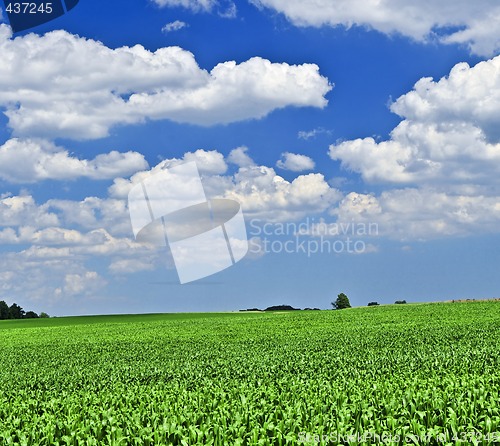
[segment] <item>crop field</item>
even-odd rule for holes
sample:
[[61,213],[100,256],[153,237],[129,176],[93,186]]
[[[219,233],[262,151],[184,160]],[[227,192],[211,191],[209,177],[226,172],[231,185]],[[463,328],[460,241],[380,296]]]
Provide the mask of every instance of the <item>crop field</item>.
[[500,302],[480,302],[385,306],[336,311],[309,311],[273,313],[183,314],[60,318],[0,322],[0,445],[260,445],[333,444],[500,445]]

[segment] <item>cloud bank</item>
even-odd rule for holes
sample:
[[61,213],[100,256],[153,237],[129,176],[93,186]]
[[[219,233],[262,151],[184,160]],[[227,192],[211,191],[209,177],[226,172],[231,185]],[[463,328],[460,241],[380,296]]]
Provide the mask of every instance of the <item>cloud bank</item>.
[[70,155],[68,151],[46,140],[19,139],[15,138],[9,140],[0,147],[0,179],[16,184],[27,184],[34,183],[44,180],[75,180],[82,177],[97,180],[113,179],[120,176],[130,175],[149,166],[143,155],[137,152],[130,151],[125,153],[114,151],[99,155],[90,160],[77,158]]
[[349,192],[331,213],[341,221],[377,222],[384,236],[401,240],[409,240],[497,233],[500,221],[500,129],[498,125],[500,113],[500,56],[471,67],[464,63],[457,64],[448,76],[436,81],[426,77],[417,82],[413,90],[402,96],[391,105],[391,110],[403,118],[402,122],[392,131],[389,140],[378,142],[371,138],[351,140],[331,145],[328,154],[346,169],[359,173],[366,185],[375,184],[387,190],[377,194]]
[[93,139],[107,136],[113,126],[139,123],[148,119],[155,120],[168,119],[176,122],[208,126],[261,118],[275,110],[287,107],[325,107],[327,103],[325,96],[332,88],[327,79],[320,75],[318,66],[313,64],[291,65],[284,63],[273,63],[257,56],[239,64],[233,61],[221,62],[209,72],[199,67],[192,53],[177,47],[167,47],[151,52],[140,45],[111,49],[97,41],[76,36],[65,31],[54,31],[41,36],[30,34],[12,39],[10,27],[0,24],[0,106],[4,111],[15,136],[54,138]]
[[495,0],[442,0],[438,1],[428,0],[421,0],[417,2],[410,0],[387,0],[377,1],[355,0],[249,0],[260,9],[267,8],[285,15],[289,21],[298,26],[343,26],[348,28],[354,26],[363,26],[389,35],[397,33],[421,42],[437,41],[447,44],[457,43],[468,46],[471,52],[484,56],[491,56],[500,50],[500,4]]
[[366,182],[421,184],[449,182],[453,183],[497,184],[500,171],[500,129],[499,125],[500,107],[500,56],[493,59],[482,62],[473,67],[463,63],[456,65],[447,76],[436,82],[429,78],[424,78],[417,82],[413,90],[402,96],[391,106],[391,110],[404,119],[392,132],[390,140],[377,142],[372,138],[357,139],[330,146],[329,154],[333,160],[340,160],[345,168],[359,173]]

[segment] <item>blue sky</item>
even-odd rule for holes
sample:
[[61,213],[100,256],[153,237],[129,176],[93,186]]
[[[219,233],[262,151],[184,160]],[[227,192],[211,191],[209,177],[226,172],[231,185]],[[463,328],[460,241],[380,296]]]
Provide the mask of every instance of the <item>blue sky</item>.
[[[500,7],[491,0],[422,2],[386,0],[375,5],[361,1],[257,0],[234,2],[227,0],[81,0],[76,8],[59,19],[13,36],[4,15],[0,36],[0,298],[55,315],[185,311],[227,311],[286,303],[299,307],[327,308],[339,292],[346,292],[353,305],[400,300],[417,301],[499,297],[500,144]],[[235,266],[197,282],[181,285],[169,253],[134,241],[127,206],[127,194],[144,176],[183,161],[196,160],[207,196],[229,198],[241,202],[253,250]],[[283,252],[287,240],[313,248],[323,241],[323,253]],[[306,224],[304,233],[279,234],[280,227]],[[356,235],[334,233],[335,228],[351,226],[359,230]],[[315,230],[317,223],[332,231],[326,236]],[[348,252],[348,242],[358,242],[359,252]],[[369,234],[360,234],[360,228],[370,228]],[[345,248],[326,252],[326,247]]]

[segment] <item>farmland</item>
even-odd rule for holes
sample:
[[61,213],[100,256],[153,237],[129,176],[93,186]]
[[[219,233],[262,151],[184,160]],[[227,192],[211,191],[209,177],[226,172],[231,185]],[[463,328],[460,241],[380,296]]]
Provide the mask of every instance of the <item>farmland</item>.
[[500,302],[466,302],[460,303],[385,306],[336,311],[307,312],[196,314],[79,317],[36,320],[4,321],[0,322],[0,445],[211,445],[380,444],[499,444],[500,428]]

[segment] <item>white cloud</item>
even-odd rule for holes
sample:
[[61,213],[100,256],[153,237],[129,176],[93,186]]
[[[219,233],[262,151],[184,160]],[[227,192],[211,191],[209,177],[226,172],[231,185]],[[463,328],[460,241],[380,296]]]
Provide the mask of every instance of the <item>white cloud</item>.
[[166,24],[161,30],[165,33],[174,32],[182,29],[189,26],[186,22],[185,22],[177,20],[174,21]]
[[67,274],[64,279],[64,283],[63,288],[56,290],[56,294],[63,293],[69,296],[78,295],[85,291],[87,293],[91,292],[92,289],[98,288],[102,286],[99,282],[106,282],[94,271],[87,271],[83,274]]
[[[37,204],[32,196],[28,195],[4,197],[0,202],[0,238],[5,243],[30,243],[44,246],[63,245],[95,246],[106,245],[105,251],[113,251],[117,245],[124,246],[130,238],[132,229],[126,200],[120,199],[88,197],[80,201],[52,199],[42,204]],[[134,249],[140,245],[132,245]]]
[[230,61],[219,64],[209,72],[200,68],[191,53],[178,47],[161,48],[152,53],[140,45],[111,49],[96,41],[79,37],[64,31],[54,31],[41,36],[30,34],[12,39],[10,27],[0,24],[0,106],[4,108],[15,136],[62,137],[85,139],[105,137],[113,125],[139,123],[147,119],[167,119],[179,122],[208,126],[264,117],[274,110],[290,106],[309,106],[322,108],[328,103],[324,96],[332,89],[326,78],[320,75],[316,64],[293,65],[275,63],[256,57],[240,64]]
[[247,154],[248,150],[248,147],[242,146],[234,149],[228,154],[227,160],[229,163],[237,165],[239,167],[247,167],[254,166],[255,164],[251,157]]
[[333,132],[322,127],[319,127],[309,131],[299,131],[298,133],[298,137],[299,139],[308,140],[316,137],[321,134],[324,134],[331,135],[332,133]]
[[352,192],[342,199],[339,206],[331,213],[338,217],[338,222],[346,224],[352,222],[368,224],[376,224],[378,228],[378,235],[398,240],[424,240],[447,237],[467,236],[488,233],[497,233],[500,222],[500,196],[486,196],[477,194],[465,194],[449,191],[443,191],[430,188],[409,188],[382,192],[379,196],[358,193]]
[[264,117],[273,110],[290,106],[312,106],[322,108],[328,104],[324,97],[332,88],[325,77],[320,76],[318,66],[313,64],[293,65],[283,64],[274,64],[265,59],[255,57],[238,65],[233,61],[218,64],[210,73],[209,80],[202,88],[174,95],[168,91],[153,95],[141,93],[131,98],[133,105],[142,110],[146,110],[151,118],[169,118],[175,121],[206,125],[234,122],[254,118]]
[[[183,159],[178,162],[196,162],[199,171],[203,174],[209,174],[216,175],[225,173],[227,170],[227,165],[222,154],[214,150],[210,151],[206,151],[201,148],[194,152],[189,152],[184,155]],[[169,160],[161,167],[167,168],[177,164],[177,160]]]
[[37,227],[59,226],[59,219],[57,215],[49,210],[47,205],[42,206],[38,206],[32,196],[28,195],[10,196],[0,199],[0,227],[4,227],[24,225],[31,225]]
[[281,169],[297,172],[312,170],[315,168],[315,164],[313,160],[309,157],[304,155],[286,152],[282,154],[282,159],[277,162],[277,167]]
[[112,235],[129,235],[131,231],[131,225],[128,211],[125,199],[88,197],[80,201],[53,199],[46,202],[42,207],[47,208],[58,216],[62,226],[68,227],[73,226],[87,230],[97,230],[103,228]]
[[113,274],[127,274],[134,273],[142,271],[149,271],[154,270],[156,266],[155,262],[155,258],[151,257],[147,258],[143,258],[117,259],[111,262],[109,269]]
[[212,10],[217,4],[217,0],[152,0],[160,7],[181,7],[189,9],[195,11],[204,11],[208,12]]
[[127,237],[123,238],[115,238],[103,229],[83,233],[73,229],[51,227],[39,230],[26,226],[15,228],[6,228],[0,231],[0,241],[3,245],[10,244],[30,245],[29,247],[18,252],[5,252],[0,261],[4,280],[2,288],[16,294],[19,298],[34,301],[41,300],[44,304],[50,304],[76,296],[95,298],[94,293],[105,288],[107,282],[99,272],[86,270],[85,263],[98,257],[110,261],[110,271],[114,273],[124,273],[126,264],[128,273],[147,269],[142,264],[148,264],[148,269],[153,269],[158,266],[158,256],[156,247],[140,244]]
[[298,26],[335,26],[342,25],[348,28],[355,25],[368,27],[386,34],[398,33],[423,42],[435,40],[445,43],[458,43],[467,45],[473,53],[489,56],[494,55],[500,48],[500,6],[496,0],[479,0],[472,2],[468,0],[421,0],[417,2],[410,0],[386,0],[382,1],[350,0],[249,0],[260,8],[267,7],[284,14],[291,22]]
[[[408,240],[463,236],[492,233],[498,233],[500,225],[500,128],[497,123],[500,112],[500,56],[471,67],[462,63],[455,66],[448,76],[436,82],[429,78],[419,80],[412,91],[402,96],[391,106],[391,110],[404,119],[392,132],[389,141],[376,142],[372,137],[348,141],[330,146],[330,157],[340,161],[345,168],[360,173],[365,182],[389,185],[390,189],[375,195],[350,192],[331,213],[343,221],[378,222],[381,235],[401,240]],[[394,184],[408,186],[393,190]]]
[[224,18],[235,18],[237,15],[237,8],[235,4],[232,0],[151,0],[160,7],[180,7],[185,8],[197,13],[202,12],[208,13],[216,11],[218,15]]
[[194,152],[188,152],[180,159],[175,158],[169,159],[165,159],[148,171],[143,171],[135,173],[130,179],[120,178],[116,178],[113,184],[109,189],[109,194],[113,197],[123,199],[127,197],[129,192],[134,185],[139,183],[152,174],[171,167],[188,162],[196,162],[200,174],[205,175],[219,175],[225,173],[228,167],[222,154],[214,150],[208,151],[199,149]]
[[109,189],[110,195],[116,199],[125,199],[133,186],[158,171],[183,162],[193,160],[201,160],[199,166],[203,181],[203,187],[208,198],[229,198],[238,201],[242,206],[245,215],[252,216],[273,221],[301,218],[309,213],[322,213],[340,198],[341,194],[335,189],[331,187],[321,174],[300,175],[290,182],[278,175],[273,168],[251,164],[242,155],[246,156],[246,148],[240,147],[229,156],[229,161],[245,163],[234,175],[224,175],[227,168],[221,153],[214,151],[209,152],[201,150],[186,153],[183,158],[163,161],[149,171],[139,172],[128,179],[115,179],[114,183]]
[[[337,190],[330,187],[321,174],[315,174],[301,175],[290,182],[277,175],[273,169],[265,166],[242,167],[229,181],[220,181],[221,190],[218,195],[227,198],[233,199],[241,203],[245,215],[251,218],[257,218],[267,221],[279,221],[296,220],[308,215],[322,213],[339,200],[341,195]],[[210,194],[214,194],[216,187]]]
[[143,155],[132,151],[121,153],[115,151],[99,155],[92,160],[80,159],[71,156],[67,151],[45,140],[23,140],[15,138],[9,140],[0,147],[0,178],[11,183],[33,183],[38,181],[50,179],[57,180],[71,180],[81,177],[85,177],[98,180],[105,179],[110,179],[131,174],[149,167]]
[[330,146],[330,156],[335,160],[340,160],[345,168],[360,173],[366,182],[429,184],[443,183],[468,184],[497,184],[500,172],[500,128],[497,123],[500,112],[500,56],[488,61],[482,62],[472,68],[462,63],[454,67],[448,76],[436,82],[429,78],[423,78],[415,85],[414,90],[402,96],[390,108],[405,119],[391,132],[391,137],[388,141],[376,142],[373,138],[357,139]]
[[452,69],[449,75],[436,82],[429,78],[422,78],[414,85],[414,90],[402,96],[390,108],[399,115],[413,121],[420,122],[474,123],[477,127],[483,130],[488,139],[500,141],[500,130],[498,126],[498,116],[500,109],[500,55],[471,67],[466,63],[459,63]]
[[16,296],[16,301],[22,306],[30,308],[37,307],[42,311],[60,311],[61,306],[67,303],[69,307],[79,306],[83,301],[80,299],[95,299],[96,295],[106,286],[106,280],[95,271],[87,269],[79,259],[73,258],[41,258],[33,259],[24,251],[8,253],[0,258],[0,268],[3,272],[3,278],[2,288],[11,295]]
[[[5,193],[0,199],[0,242],[6,251],[0,260],[3,281],[0,288],[18,296],[20,301],[43,302],[45,312],[52,305],[73,305],[77,307],[107,290],[106,274],[119,275],[157,269],[161,265],[174,266],[161,248],[134,241],[126,199],[129,187],[156,170],[191,160],[198,161],[202,168],[203,183],[209,198],[219,197],[232,198],[240,202],[246,216],[267,221],[284,221],[300,219],[307,215],[325,212],[341,199],[341,194],[330,186],[320,174],[300,175],[292,181],[286,181],[271,168],[250,163],[245,147],[236,148],[231,157],[244,165],[233,175],[228,174],[226,161],[220,152],[200,150],[186,153],[182,158],[164,160],[152,169],[134,174],[130,180],[117,181],[110,190],[116,192],[115,198],[88,197],[80,201],[53,199],[37,204],[31,195],[13,196]],[[92,269],[85,266],[92,261]]]
[[[75,243],[85,243],[83,234],[75,230],[56,227],[51,227],[38,230],[32,226],[19,226],[17,230],[10,228],[6,228],[0,232],[0,240],[4,243],[14,244],[19,243],[28,243],[52,245],[63,245]],[[86,243],[95,243],[97,240],[88,239]]]
[[91,255],[95,256],[124,255],[134,255],[150,251],[155,248],[147,244],[136,243],[129,237],[114,237],[102,228],[90,231],[85,233],[78,230],[58,227],[51,227],[38,230],[31,226],[20,226],[16,229],[12,228],[6,228],[0,231],[0,241],[6,244],[28,244],[33,245],[24,251],[26,255],[32,258],[65,257],[73,255]]

